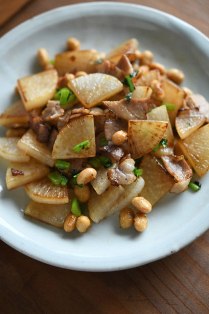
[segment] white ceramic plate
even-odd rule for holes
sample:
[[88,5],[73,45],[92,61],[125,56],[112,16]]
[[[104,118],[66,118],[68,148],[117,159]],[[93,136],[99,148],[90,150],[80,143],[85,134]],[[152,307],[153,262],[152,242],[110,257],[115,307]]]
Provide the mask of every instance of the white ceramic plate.
[[[95,48],[101,51],[108,51],[117,44],[131,37],[139,39],[142,49],[148,49],[153,51],[158,62],[162,62],[166,67],[176,67],[182,69],[186,76],[185,86],[189,87],[195,92],[199,92],[209,99],[209,40],[197,30],[176,18],[149,8],[135,5],[104,2],[98,3],[88,3],[63,7],[47,12],[24,23],[16,28],[0,39],[0,57],[1,111],[10,104],[14,96],[14,88],[17,78],[39,70],[36,67],[36,52],[39,47],[46,47],[52,56],[63,49],[67,37],[74,36],[80,40],[83,48]],[[144,264],[163,257],[177,251],[203,233],[209,226],[209,195],[207,186],[209,182],[209,176],[205,176],[202,180],[202,189],[196,194],[189,191],[177,196],[172,195],[160,202],[149,216],[149,226],[146,232],[140,235],[133,232],[124,232],[119,229],[117,216],[107,219],[98,225],[94,225],[89,232],[83,235],[76,234],[68,235],[61,231],[43,224],[35,222],[24,217],[22,211],[28,200],[22,190],[7,192],[5,185],[5,163],[1,160],[0,169],[0,235],[1,239],[19,251],[43,262],[65,268],[80,270],[100,271],[124,269]]]

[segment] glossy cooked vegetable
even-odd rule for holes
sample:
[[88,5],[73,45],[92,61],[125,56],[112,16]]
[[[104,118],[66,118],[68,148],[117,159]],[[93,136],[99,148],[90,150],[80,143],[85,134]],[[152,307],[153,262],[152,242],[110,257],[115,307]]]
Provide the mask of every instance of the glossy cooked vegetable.
[[76,38],[68,42],[69,51],[57,53],[52,64],[46,49],[39,49],[38,58],[43,70],[38,73],[18,79],[17,86],[20,98],[0,115],[0,125],[7,128],[6,136],[0,138],[0,156],[10,161],[6,173],[6,184],[8,189],[23,187],[31,200],[25,211],[26,215],[70,232],[76,229],[81,233],[86,232],[93,223],[98,223],[105,218],[120,211],[120,225],[124,230],[133,227],[140,233],[147,228],[149,214],[156,203],[169,192],[180,193],[190,188],[195,192],[200,190],[201,184],[193,180],[193,172],[200,177],[209,170],[209,103],[200,95],[196,95],[180,86],[185,74],[175,69],[167,70],[163,65],[156,63],[152,51],[138,51],[139,44],[137,39],[132,38],[117,46],[105,54],[94,49],[84,50],[80,49],[80,43]]

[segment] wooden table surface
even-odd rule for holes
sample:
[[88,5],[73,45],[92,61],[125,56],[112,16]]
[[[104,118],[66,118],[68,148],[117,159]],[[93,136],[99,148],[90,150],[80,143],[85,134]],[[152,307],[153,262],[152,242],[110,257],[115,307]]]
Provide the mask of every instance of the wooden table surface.
[[[63,313],[78,314],[83,313],[96,314],[105,313],[112,314],[140,313],[144,314],[149,313],[193,313],[197,314],[209,313],[209,231],[187,247],[173,255],[145,266],[117,272],[95,273],[71,271],[49,266],[25,256],[0,241],[0,313],[22,314],[45,313],[43,314]],[[131,1],[136,3],[154,7],[163,10],[187,21],[209,36],[209,0],[167,0],[161,1],[149,0]],[[57,0],[5,1],[0,0],[0,14],[8,17],[0,22],[0,35],[2,35],[26,19],[55,7],[77,2],[66,0]],[[12,4],[15,6],[16,14],[14,15]]]

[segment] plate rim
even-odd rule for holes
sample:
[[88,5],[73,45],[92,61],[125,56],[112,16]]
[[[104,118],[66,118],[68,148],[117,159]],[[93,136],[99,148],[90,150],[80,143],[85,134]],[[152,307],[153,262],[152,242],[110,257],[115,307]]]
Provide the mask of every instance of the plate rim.
[[[22,239],[15,243],[11,237],[12,233],[12,228],[9,228],[0,217],[0,239],[13,248],[27,256],[47,264],[67,269],[83,271],[113,271],[132,268],[134,267],[141,266],[160,259],[173,253],[178,251],[193,241],[202,234],[209,228],[209,222],[207,223],[201,216],[197,218],[203,223],[201,228],[197,230],[193,228],[197,223],[195,219],[191,220],[189,224],[186,227],[184,231],[194,229],[192,239],[187,231],[187,235],[176,248],[172,251],[166,247],[162,250],[160,255],[156,257],[156,256],[141,262],[133,261],[131,264],[130,261],[122,264],[121,262],[117,265],[107,266],[109,265],[89,265],[84,263],[79,265],[69,265],[65,262],[57,260],[50,259],[51,255],[47,256],[39,255],[36,251],[36,253],[29,251],[27,245],[21,241]],[[77,10],[82,9],[84,13],[86,8],[100,8],[104,6],[111,8],[117,6],[123,12],[128,9],[140,9],[147,14],[157,14],[161,16],[167,17],[168,20],[174,22],[185,33],[195,39],[197,36],[201,47],[201,41],[206,41],[209,46],[209,38],[199,30],[193,26],[175,16],[151,7],[147,6],[130,3],[112,2],[104,2],[88,2],[58,7],[35,16],[23,22],[11,30],[0,38],[0,47],[10,41],[14,36],[20,32],[24,32],[24,29],[35,24],[40,22],[45,17],[49,18],[51,15],[62,14],[63,11],[71,9]],[[40,246],[36,249],[40,250]],[[41,251],[45,250],[41,247]],[[53,252],[51,252],[52,256]]]

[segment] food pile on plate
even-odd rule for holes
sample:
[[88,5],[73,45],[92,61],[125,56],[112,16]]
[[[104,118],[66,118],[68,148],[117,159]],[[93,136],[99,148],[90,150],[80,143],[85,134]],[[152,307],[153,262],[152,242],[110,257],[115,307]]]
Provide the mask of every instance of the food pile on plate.
[[86,232],[92,225],[115,213],[119,213],[119,226],[124,229],[134,228],[139,232],[145,231],[148,223],[148,215],[156,203],[169,192],[180,193],[190,188],[194,191],[200,190],[201,185],[193,176],[201,177],[209,170],[209,147],[208,143],[209,133],[209,104],[203,96],[194,93],[186,87],[181,87],[184,77],[183,72],[177,69],[167,69],[161,64],[155,62],[153,52],[146,50],[140,52],[138,40],[134,39],[127,40],[106,54],[93,49],[89,50],[81,50],[79,40],[70,37],[67,41],[67,51],[58,53],[52,61],[46,49],[42,48],[38,50],[38,58],[42,71],[17,80],[16,90],[18,94],[18,100],[4,111],[0,116],[0,125],[6,128],[5,136],[0,138],[0,156],[9,161],[6,173],[6,185],[9,190],[23,188],[31,200],[24,211],[26,215],[70,232],[77,230],[82,233]]

